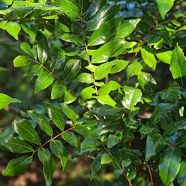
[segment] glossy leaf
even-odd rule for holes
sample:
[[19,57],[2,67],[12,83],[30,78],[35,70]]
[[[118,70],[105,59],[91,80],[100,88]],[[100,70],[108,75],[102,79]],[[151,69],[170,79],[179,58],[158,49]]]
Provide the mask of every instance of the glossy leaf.
[[170,70],[174,79],[178,80],[178,82],[182,85],[186,84],[186,60],[183,52],[181,48],[177,45],[172,54],[172,56],[170,66]]
[[76,122],[76,114],[75,113],[67,104],[63,103],[61,105],[60,103],[63,113],[69,118],[69,120],[70,118],[74,125]]
[[70,91],[66,91],[64,97],[64,102],[65,104],[69,104],[75,101],[77,97],[76,96],[75,94]]
[[47,134],[52,137],[53,135],[53,131],[52,127],[51,127],[49,122],[47,118],[41,114],[33,110],[29,110],[28,113],[32,120],[36,122],[36,123],[40,125],[41,129]]
[[156,69],[157,62],[155,57],[153,53],[150,52],[144,48],[141,49],[141,54],[143,59],[146,64],[154,70]]
[[50,186],[52,183],[52,178],[54,170],[55,164],[55,163],[51,154],[49,150],[45,148],[40,148],[38,151],[38,156],[39,160],[43,163],[43,172],[46,184],[46,186]]
[[81,147],[80,146],[79,139],[78,138],[73,132],[69,131],[67,132],[65,132],[62,136],[63,139],[71,145],[77,148]]
[[160,14],[162,18],[163,19],[164,19],[166,14],[172,7],[174,3],[174,0],[156,0]]
[[22,30],[23,28],[24,32],[28,34],[32,40],[33,41],[35,41],[38,29],[38,25],[34,23],[23,23],[22,25],[21,23]]
[[104,95],[102,96],[93,96],[94,99],[95,97],[98,101],[100,103],[104,105],[109,105],[113,107],[117,106],[116,105],[116,102],[108,95]]
[[4,141],[6,142],[4,142],[9,151],[15,153],[24,153],[33,152],[34,150],[29,144],[23,141],[16,137],[12,136],[11,136]]
[[112,68],[115,64],[115,61],[111,62],[109,62],[99,65],[96,69],[94,73],[94,76],[95,80],[100,80],[107,76],[110,72]]
[[18,40],[18,35],[21,29],[21,25],[19,23],[15,22],[11,22],[9,21],[6,25],[6,31],[17,40]]
[[161,156],[160,162],[159,165],[159,175],[161,179],[165,186],[169,184],[175,179],[177,174],[178,174],[180,168],[181,158],[181,150],[176,148],[171,148],[173,149],[167,149]]
[[104,153],[102,156],[101,160],[101,164],[107,164],[112,162],[112,158],[110,154],[108,153]]
[[97,92],[96,91],[93,87],[92,89],[92,85],[91,87],[87,87],[82,90],[80,94],[81,98],[84,100],[91,99],[93,94]]
[[149,135],[148,136],[146,142],[146,149],[145,147],[146,153],[146,160],[148,161],[152,156],[156,155],[164,148],[167,143],[166,139],[162,136],[158,134],[151,134]]
[[25,172],[31,165],[33,158],[32,156],[21,156],[23,157],[16,158],[9,161],[5,170],[2,172],[3,176],[13,176],[18,175]]
[[81,68],[81,64],[80,60],[74,59],[70,59],[72,60],[69,60],[65,66],[62,76],[65,82],[66,81],[72,80],[78,75],[78,71],[79,72]]
[[74,80],[76,80],[80,82],[89,84],[93,83],[94,80],[91,74],[87,73],[82,73]]
[[54,140],[50,142],[50,148],[53,154],[60,159],[61,163],[63,167],[63,171],[64,171],[67,164],[68,158],[68,153],[66,149],[63,145],[61,141],[57,140]]
[[137,60],[134,61],[130,64],[128,66],[126,71],[127,73],[127,78],[129,78],[133,76],[138,74],[140,71],[141,73],[141,71],[143,68],[142,64]]
[[119,23],[121,20],[121,18],[116,18],[118,19],[112,19],[106,23],[102,25],[99,29],[95,30],[89,38],[88,41],[88,45],[91,46],[99,45],[104,43],[108,41],[116,32],[117,27]]
[[38,91],[43,90],[50,86],[53,82],[54,80],[54,78],[52,74],[45,71],[46,72],[44,72],[40,75],[38,77],[35,82],[35,93],[40,92]]
[[128,109],[130,110],[131,109],[141,100],[142,94],[141,90],[139,89],[127,86],[125,86],[123,87],[125,94],[125,95],[122,101],[123,106]]
[[132,19],[128,20],[121,25],[120,26],[117,32],[116,37],[119,38],[124,38],[130,35],[136,28],[136,27],[140,20],[139,18],[135,19]]
[[38,32],[36,37],[37,43],[37,51],[38,57],[40,62],[43,63],[47,60],[48,56],[50,56],[50,50],[48,46],[48,42],[45,36],[42,32]]
[[36,53],[35,48],[31,48],[31,47],[28,43],[24,42],[22,44],[21,42],[20,48],[26,53],[34,59],[36,58]]
[[129,61],[123,60],[113,60],[115,61],[111,61],[115,63],[115,64],[112,68],[110,72],[110,74],[114,74],[120,72],[126,68],[129,63]]
[[40,145],[41,143],[41,142],[40,138],[38,134],[34,129],[32,126],[32,125],[29,121],[25,120],[16,120],[13,122],[13,126],[16,133],[25,140],[32,143],[37,144],[35,145]]
[[1,109],[7,106],[11,103],[20,103],[21,101],[17,99],[11,97],[5,94],[1,93],[0,94],[0,109]]
[[21,55],[17,56],[13,61],[14,65],[14,67],[24,67],[29,66],[31,61],[30,57]]
[[62,84],[61,84],[56,81],[53,86],[52,88],[51,95],[51,99],[56,99],[64,95],[67,90],[66,86]]
[[62,131],[64,130],[65,125],[65,121],[62,114],[62,110],[59,108],[50,103],[46,103],[45,101],[44,105],[46,106],[47,112],[49,117],[58,128]]

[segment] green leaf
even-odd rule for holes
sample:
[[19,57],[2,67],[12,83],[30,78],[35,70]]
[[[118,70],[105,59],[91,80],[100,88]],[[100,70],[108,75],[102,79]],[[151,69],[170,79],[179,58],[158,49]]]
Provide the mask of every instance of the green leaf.
[[144,92],[151,93],[155,91],[156,87],[157,84],[155,80],[150,73],[139,71],[141,72],[139,72],[136,74],[138,78],[139,83],[142,88]]
[[136,28],[136,27],[140,20],[139,18],[135,19],[132,19],[128,20],[124,23],[121,25],[120,26],[117,32],[116,37],[118,38],[122,38],[122,39],[130,35]]
[[66,86],[56,81],[53,86],[52,88],[51,95],[51,99],[56,99],[63,96],[67,90]]
[[108,153],[104,153],[101,158],[101,164],[107,164],[112,162],[112,158],[110,154]]
[[0,109],[1,109],[7,106],[11,103],[20,103],[21,101],[17,99],[11,97],[5,94],[1,93],[0,94]]
[[146,154],[145,156],[147,157],[145,157],[147,161],[153,156],[158,154],[165,146],[167,143],[166,139],[162,136],[158,134],[152,134],[148,135],[146,142],[146,146],[145,151],[146,149]]
[[143,68],[142,64],[138,61],[136,60],[134,61],[130,64],[128,65],[127,70],[127,77],[128,79],[133,76],[139,73]]
[[96,80],[100,80],[107,76],[110,72],[112,68],[115,64],[115,61],[111,61],[113,62],[109,62],[99,65],[96,69],[94,73],[94,77]]
[[179,171],[177,176],[178,182],[178,183],[180,186],[184,186],[186,182],[185,169],[186,171],[186,161],[184,160],[182,160]]
[[63,171],[64,171],[68,161],[68,153],[66,149],[63,145],[61,141],[57,140],[54,140],[50,142],[50,148],[53,154],[60,159],[61,163],[63,167]]
[[88,40],[88,44],[89,46],[93,46],[102,44],[106,42],[116,33],[117,27],[121,21],[121,17],[114,19],[112,19],[106,23],[102,25],[101,26],[99,29],[95,30],[89,38]]
[[7,21],[1,21],[0,24],[0,29],[1,29],[5,30],[6,28]]
[[108,138],[107,145],[108,148],[110,149],[116,145],[121,141],[120,137],[119,137],[115,135],[110,134]]
[[33,42],[35,41],[37,32],[38,30],[38,25],[37,24],[32,22],[33,23],[25,23],[21,24],[21,26],[25,33],[27,33],[31,38]]
[[13,126],[16,133],[25,140],[32,143],[39,145],[41,145],[41,141],[39,136],[37,132],[36,132],[32,126],[32,125],[29,121],[22,119],[24,120],[16,120],[13,122]]
[[101,167],[101,161],[102,153],[101,152],[97,154],[97,155],[93,161],[90,166],[91,170],[91,181],[95,175],[99,170]]
[[162,18],[163,20],[165,18],[165,14],[171,9],[174,3],[174,0],[156,0],[158,8]]
[[181,85],[186,84],[186,60],[183,52],[181,48],[177,45],[174,50],[172,54],[172,56],[170,66],[170,70],[174,79],[178,80],[178,81]]
[[3,176],[13,176],[18,175],[25,172],[31,165],[32,163],[33,157],[31,156],[24,156],[22,157],[16,158],[9,161],[5,170],[2,172]]
[[13,61],[14,65],[14,67],[24,67],[29,66],[31,61],[30,57],[21,55],[17,56]]
[[123,60],[113,60],[112,62],[116,63],[115,64],[112,68],[110,72],[110,74],[114,74],[120,72],[126,68],[129,63],[129,61]]
[[120,84],[115,81],[112,81],[112,80],[108,82],[108,84],[102,86],[99,90],[99,94],[100,96],[107,95],[112,91],[119,89],[121,86]]
[[67,104],[63,103],[60,104],[63,112],[72,122],[74,125],[76,122],[76,114]]
[[157,58],[161,61],[167,64],[170,64],[171,62],[172,51],[166,51],[164,52],[160,52],[156,54]]
[[74,79],[78,74],[81,68],[81,64],[80,60],[74,59],[70,59],[65,66],[62,76],[62,77],[64,80],[65,81],[69,81]]
[[85,73],[81,73],[75,80],[76,80],[80,82],[89,84],[93,83],[94,79],[93,80],[92,74]]
[[53,82],[54,80],[54,78],[52,74],[45,71],[46,72],[44,72],[40,75],[38,77],[35,82],[35,93],[40,92],[38,91],[43,90],[50,86]]
[[46,103],[45,101],[44,105],[46,106],[47,112],[49,117],[58,128],[62,131],[64,130],[65,125],[65,121],[62,114],[62,110],[59,108],[50,103]]
[[159,166],[159,175],[161,179],[164,184],[165,185],[169,185],[176,177],[180,168],[181,156],[181,150],[176,148],[172,148],[171,150],[170,148],[165,151],[164,152],[161,156]]
[[72,132],[70,131],[66,131],[68,132],[65,132],[62,136],[63,139],[71,145],[77,148],[81,147],[80,146],[79,140],[76,135]]
[[40,148],[38,151],[38,156],[39,160],[43,163],[43,172],[46,184],[46,186],[50,186],[52,183],[52,178],[55,166],[55,163],[51,154],[49,150],[45,148]]
[[122,39],[116,39],[114,40],[109,42],[103,45],[99,48],[97,50],[89,51],[88,50],[89,55],[92,55],[92,63],[101,63],[105,62],[111,57],[117,56],[123,53],[128,49],[133,47],[136,43],[134,42],[128,42]]
[[93,94],[97,92],[96,91],[93,87],[92,89],[92,86],[88,87],[87,87],[82,90],[80,94],[80,95],[83,100],[91,99]]
[[69,104],[75,101],[77,97],[76,98],[75,94],[70,91],[66,91],[64,97],[64,102],[65,104]]
[[116,102],[108,95],[104,95],[102,96],[93,96],[94,99],[95,97],[98,101],[100,103],[104,105],[109,105],[113,107],[117,106],[116,105]]
[[79,16],[79,11],[80,11],[78,7],[72,2],[68,0],[62,0],[64,1],[58,0],[56,0],[55,3],[55,5],[60,6],[62,12],[66,14],[69,18],[75,21]]
[[18,40],[18,35],[21,29],[21,25],[18,23],[17,22],[13,22],[9,21],[6,25],[6,31],[17,40]]
[[22,44],[21,42],[20,48],[26,53],[34,59],[38,58],[36,57],[36,53],[35,48],[31,48],[31,47],[28,43],[24,42]]
[[4,143],[5,143],[6,148],[11,152],[16,153],[24,153],[33,152],[34,150],[29,144],[23,141],[16,137],[12,136],[10,136],[10,137],[6,139]]
[[28,113],[32,120],[39,124],[42,130],[51,137],[53,136],[53,132],[52,127],[51,127],[49,122],[47,118],[39,113],[37,113],[37,112],[33,110],[29,110]]
[[48,42],[45,36],[42,32],[38,32],[36,37],[37,43],[37,51],[38,57],[40,62],[43,63],[47,60],[48,56],[50,56],[50,50],[48,46]]
[[123,89],[124,89],[125,95],[122,101],[123,106],[128,109],[130,110],[141,100],[142,94],[141,90],[140,89],[127,86],[124,86]]
[[156,69],[157,62],[155,57],[154,54],[144,48],[141,49],[141,54],[143,59],[146,64],[154,70]]

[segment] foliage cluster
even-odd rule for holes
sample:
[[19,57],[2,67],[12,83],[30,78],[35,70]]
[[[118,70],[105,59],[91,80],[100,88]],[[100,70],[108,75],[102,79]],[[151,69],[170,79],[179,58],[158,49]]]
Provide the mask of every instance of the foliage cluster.
[[[186,125],[186,93],[185,89],[186,79],[186,59],[184,55],[186,39],[185,13],[182,7],[186,6],[183,1],[165,0],[147,1],[139,0],[135,1],[89,0],[58,0],[54,1],[32,0],[25,1],[5,0],[0,3],[0,28],[12,36],[15,40],[19,40],[21,52],[13,61],[14,67],[23,69],[25,79],[34,83],[34,94],[49,91],[51,96],[41,102],[42,110],[29,110],[20,117],[13,121],[12,128],[4,129],[0,136],[0,146],[2,150],[21,155],[14,159],[10,160],[6,168],[2,173],[5,176],[11,176],[23,173],[31,166],[34,155],[43,163],[43,174],[47,185],[51,185],[53,172],[55,168],[54,156],[60,159],[64,171],[68,161],[68,151],[66,147],[67,143],[77,149],[72,158],[84,156],[92,159],[91,170],[91,180],[103,165],[112,164],[115,177],[123,175],[131,186],[133,182],[145,169],[149,174],[146,181],[152,184],[157,178],[158,184],[186,186],[186,177],[185,173],[186,163],[185,159],[186,139],[185,129]],[[0,93],[0,110],[12,103],[22,101],[9,96],[4,93]],[[168,71],[171,76],[170,82],[163,78],[163,73]],[[24,35],[24,42],[20,37]]]

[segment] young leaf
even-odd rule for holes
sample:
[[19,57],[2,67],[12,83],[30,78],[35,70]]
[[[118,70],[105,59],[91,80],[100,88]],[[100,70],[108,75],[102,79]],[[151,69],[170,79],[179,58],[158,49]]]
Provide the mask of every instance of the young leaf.
[[62,84],[61,84],[56,81],[53,86],[52,88],[51,95],[51,99],[56,99],[64,95],[67,90],[66,86]]
[[132,19],[128,20],[120,26],[117,32],[116,37],[119,38],[124,38],[130,35],[136,28],[136,27],[140,20],[139,18],[135,19]]
[[165,14],[171,9],[174,3],[174,0],[156,0],[158,7],[160,13],[163,20],[165,18]]
[[181,48],[177,45],[174,50],[172,54],[172,56],[170,66],[170,70],[174,79],[178,80],[178,82],[182,85],[186,84],[186,60],[183,52]]
[[116,106],[116,102],[108,95],[102,95],[104,96],[100,95],[102,96],[93,96],[94,99],[95,97],[98,101],[100,103],[104,105],[109,105],[113,107],[114,107]]
[[65,132],[62,136],[63,139],[71,145],[77,148],[81,147],[80,146],[79,140],[75,134],[73,132],[69,131],[67,132]]
[[172,51],[166,51],[164,52],[160,52],[156,54],[157,58],[161,61],[167,64],[170,64],[171,62]]
[[109,62],[99,65],[96,69],[94,73],[94,77],[96,80],[100,80],[107,76],[110,72],[112,68],[115,64],[115,61],[111,61],[113,62]]
[[177,176],[178,182],[178,183],[180,186],[184,186],[186,183],[186,178],[185,174],[186,166],[186,161],[184,160],[182,160],[179,171]]
[[92,94],[96,93],[96,91],[93,87],[92,89],[92,86],[88,87],[87,87],[82,90],[80,94],[81,98],[84,100],[91,99],[92,98]]
[[40,62],[43,63],[47,60],[48,56],[50,56],[50,49],[49,49],[47,40],[45,36],[42,32],[38,32],[36,37],[37,43],[37,51],[38,57]]
[[77,76],[79,71],[80,71],[81,67],[81,63],[80,60],[74,59],[70,59],[72,60],[69,60],[65,66],[62,77],[63,77],[64,81],[67,81],[72,80]]
[[18,40],[18,35],[21,29],[21,25],[19,23],[15,22],[11,22],[9,21],[6,25],[6,31],[17,40]]
[[13,61],[14,65],[14,67],[24,67],[29,66],[31,61],[30,57],[21,55],[17,56]]
[[155,57],[154,54],[148,51],[144,48],[141,49],[141,54],[143,59],[146,64],[154,70],[156,69],[157,62]]
[[2,172],[3,176],[13,176],[18,175],[26,171],[31,165],[33,158],[32,156],[24,156],[22,157],[16,158],[9,161],[7,166],[6,169]]
[[65,121],[62,114],[62,110],[59,108],[50,103],[46,103],[45,101],[44,105],[46,106],[47,112],[49,117],[58,128],[62,131],[64,130],[65,125]]
[[40,138],[38,134],[34,129],[32,126],[32,125],[29,121],[22,119],[24,120],[16,120],[13,122],[13,126],[16,133],[20,135],[20,137],[21,137],[25,140],[32,143],[39,145],[41,144],[41,142]]
[[38,151],[38,156],[39,160],[43,163],[43,172],[46,184],[46,186],[50,186],[52,183],[52,178],[55,166],[55,163],[51,154],[49,150],[45,148],[40,148]]
[[101,158],[101,164],[107,164],[112,162],[112,158],[110,154],[108,153],[104,153]]
[[63,103],[61,105],[60,103],[63,113],[69,118],[69,120],[70,118],[74,125],[76,122],[76,114],[75,113],[67,104]]
[[46,72],[44,72],[38,76],[38,77],[35,82],[35,93],[40,92],[38,91],[43,90],[50,86],[53,82],[54,80],[54,76],[53,78],[52,74],[49,73],[45,71]]
[[0,109],[4,108],[5,107],[11,103],[20,103],[21,101],[17,99],[11,97],[5,94],[1,93],[0,94]]
[[165,151],[164,152],[161,156],[159,166],[159,175],[161,179],[164,184],[165,185],[169,185],[176,177],[180,168],[181,158],[181,150],[176,148],[170,148]]
[[130,110],[131,109],[141,100],[142,94],[141,90],[139,89],[127,86],[125,86],[123,87],[125,94],[125,95],[122,101],[123,106],[128,109]]
[[54,140],[50,142],[50,148],[53,154],[59,158],[61,162],[63,168],[63,172],[64,171],[67,164],[68,158],[68,153],[66,149],[63,145],[61,141],[57,140]]
[[52,127],[51,127],[49,122],[47,118],[39,113],[37,113],[37,112],[33,110],[29,110],[28,113],[29,115],[32,119],[33,120],[40,125],[41,129],[47,134],[51,137],[53,136],[53,132]]
[[6,139],[4,143],[5,143],[6,147],[10,152],[17,153],[24,153],[33,152],[34,150],[29,144],[23,141],[16,137],[12,136],[10,136],[10,137]]
[[146,155],[146,160],[148,161],[152,156],[156,155],[164,148],[167,143],[166,139],[162,136],[158,134],[154,134],[152,135],[148,135],[146,142],[146,153],[145,157]]

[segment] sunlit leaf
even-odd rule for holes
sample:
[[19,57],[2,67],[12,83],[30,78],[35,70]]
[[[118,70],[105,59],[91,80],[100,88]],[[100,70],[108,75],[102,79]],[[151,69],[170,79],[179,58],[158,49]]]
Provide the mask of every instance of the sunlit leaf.
[[74,125],[76,122],[76,114],[75,113],[67,104],[63,103],[61,105],[60,103],[63,113],[69,118],[69,120],[70,118]]
[[52,88],[51,95],[51,99],[56,99],[64,95],[67,90],[66,86],[62,84],[61,84],[56,81],[53,86]]
[[15,22],[11,22],[9,21],[6,25],[6,31],[17,40],[18,40],[18,35],[21,29],[21,25],[19,23]]
[[31,61],[30,57],[21,55],[17,56],[13,61],[14,65],[14,67],[24,67],[29,66]]

